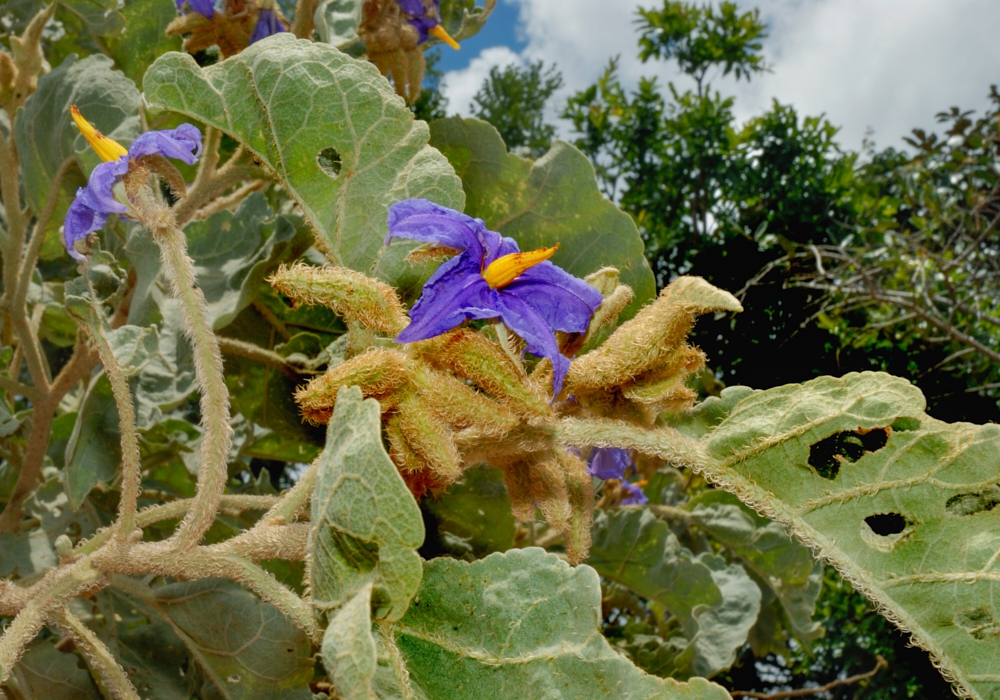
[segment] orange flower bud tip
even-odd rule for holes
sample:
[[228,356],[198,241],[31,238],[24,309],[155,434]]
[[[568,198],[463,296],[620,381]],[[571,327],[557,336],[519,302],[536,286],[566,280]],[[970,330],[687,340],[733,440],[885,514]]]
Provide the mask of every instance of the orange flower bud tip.
[[453,39],[442,26],[439,24],[429,30],[428,29],[428,34],[434,36],[450,46],[452,48],[456,50],[460,50],[460,46],[458,42]]
[[520,275],[528,269],[552,257],[558,249],[559,245],[557,242],[554,246],[531,251],[508,254],[493,261],[481,274],[491,289],[501,288],[510,284]]
[[120,144],[114,140],[105,136],[100,132],[82,116],[76,105],[71,105],[70,110],[73,120],[89,144],[101,159],[106,162],[117,161],[122,155],[127,155],[128,151]]

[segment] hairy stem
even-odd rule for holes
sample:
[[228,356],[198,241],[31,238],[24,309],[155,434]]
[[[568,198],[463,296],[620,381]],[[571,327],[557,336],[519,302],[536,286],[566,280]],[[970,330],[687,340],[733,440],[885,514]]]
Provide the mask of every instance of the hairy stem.
[[148,183],[138,186],[135,198],[136,209],[144,226],[150,231],[160,248],[164,266],[174,294],[180,301],[187,334],[193,348],[196,379],[202,394],[200,405],[203,434],[196,501],[171,539],[176,548],[187,549],[195,547],[214,521],[227,481],[227,462],[231,441],[230,411],[228,390],[224,381],[222,358],[217,337],[212,329],[204,294],[196,284],[192,260],[188,257],[185,235],[177,226],[172,212],[156,198]]
[[287,523],[293,521],[298,513],[312,494],[318,472],[319,460],[317,459],[299,479],[293,487],[281,497],[280,501],[268,511],[262,519],[262,523],[278,519]]
[[66,631],[90,662],[91,667],[96,671],[104,685],[111,693],[116,700],[140,700],[140,697],[124,671],[106,645],[85,625],[65,607],[54,616],[56,623]]

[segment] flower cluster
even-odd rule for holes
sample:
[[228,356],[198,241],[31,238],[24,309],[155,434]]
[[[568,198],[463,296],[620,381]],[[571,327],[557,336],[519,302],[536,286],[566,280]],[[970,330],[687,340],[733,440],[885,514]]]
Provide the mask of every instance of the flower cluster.
[[488,230],[483,221],[421,199],[411,199],[397,203],[390,208],[388,243],[394,238],[405,238],[438,245],[458,253],[455,257],[443,263],[425,285],[422,295],[410,313],[411,323],[396,338],[397,342],[408,343],[434,337],[454,328],[467,319],[498,319],[525,341],[527,352],[550,360],[553,367],[553,398],[560,393],[571,360],[560,353],[554,332],[581,333],[586,331],[594,312],[604,299],[595,288],[546,260],[554,254],[557,247],[522,253],[514,240]]
[[628,472],[636,472],[635,465],[628,451],[620,448],[608,447],[600,447],[593,450],[588,461],[588,472],[593,476],[603,480],[612,479],[621,480],[621,487],[629,494],[621,501],[621,505],[643,505],[647,503],[648,499],[638,484],[633,484],[624,479]]
[[181,160],[189,165],[196,163],[201,151],[201,132],[193,125],[185,123],[172,130],[151,131],[139,135],[127,149],[112,139],[102,134],[83,118],[74,104],[70,109],[74,121],[87,141],[104,162],[94,168],[86,187],[79,188],[75,199],[68,211],[64,225],[63,237],[67,250],[72,257],[81,261],[86,258],[75,249],[75,244],[90,234],[103,228],[110,213],[127,214],[129,210],[128,196],[121,185],[122,179],[136,163],[149,156],[159,156]]

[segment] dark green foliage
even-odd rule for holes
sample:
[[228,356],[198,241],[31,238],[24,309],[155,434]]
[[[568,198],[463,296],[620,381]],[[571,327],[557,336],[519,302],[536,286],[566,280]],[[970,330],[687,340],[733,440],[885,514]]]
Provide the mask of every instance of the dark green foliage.
[[474,104],[470,105],[474,116],[489,122],[498,130],[508,148],[524,155],[538,157],[547,151],[556,133],[555,126],[546,122],[545,110],[549,99],[563,84],[562,76],[554,66],[545,67],[543,61],[529,62],[525,68],[514,65],[492,68],[488,77],[473,98]]
[[639,8],[640,58],[644,61],[653,58],[664,60],[675,59],[683,72],[695,78],[701,91],[702,82],[708,70],[714,66],[722,67],[724,76],[733,73],[737,79],[766,71],[768,67],[760,53],[762,46],[761,40],[767,37],[767,27],[760,21],[758,8],[741,14],[734,2],[723,2],[716,8],[711,3],[700,6],[675,0],[665,0],[662,9],[656,10]]

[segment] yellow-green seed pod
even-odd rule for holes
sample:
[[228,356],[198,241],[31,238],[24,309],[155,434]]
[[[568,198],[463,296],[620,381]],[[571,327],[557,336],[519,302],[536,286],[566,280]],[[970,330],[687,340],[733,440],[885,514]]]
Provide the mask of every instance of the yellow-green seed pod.
[[314,424],[326,424],[332,415],[338,390],[344,386],[360,386],[365,397],[379,400],[384,413],[397,403],[393,395],[409,381],[412,373],[406,355],[396,350],[375,348],[338,365],[296,390],[295,397],[305,419]]
[[697,277],[681,277],[664,289],[659,298],[617,329],[600,347],[573,362],[566,379],[566,393],[605,390],[626,385],[641,375],[659,370],[683,343],[698,315],[713,311],[742,311],[742,307],[735,297]]
[[273,287],[296,302],[327,306],[348,321],[353,321],[385,335],[396,336],[409,322],[398,296],[391,286],[354,270],[338,267],[319,268],[298,263],[290,267],[283,266],[268,279]]
[[552,412],[546,400],[530,388],[523,368],[514,362],[499,345],[470,329],[459,329],[416,344],[416,349],[429,364],[438,369],[452,371],[455,375],[468,380],[519,416],[549,416]]

